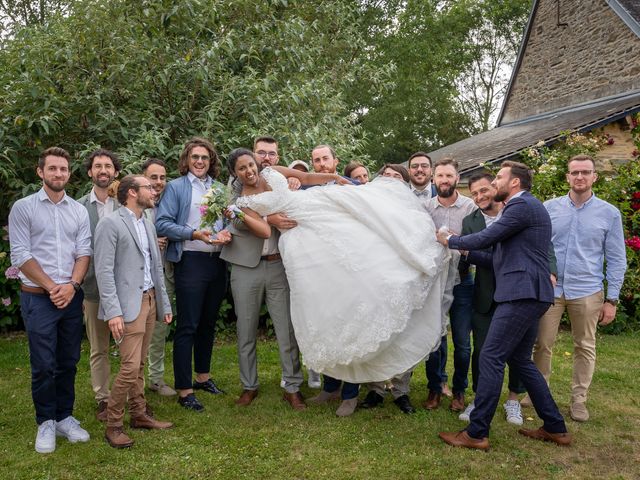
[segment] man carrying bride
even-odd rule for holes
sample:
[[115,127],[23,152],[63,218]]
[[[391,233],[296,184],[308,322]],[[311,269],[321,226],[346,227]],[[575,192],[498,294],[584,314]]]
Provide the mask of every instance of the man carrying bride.
[[[246,149],[237,149],[229,154],[228,170],[243,187],[236,204],[244,213],[244,225],[258,237],[266,238],[271,235],[271,226],[262,218],[275,212],[282,212],[297,222],[297,227],[281,232],[278,246],[290,288],[291,318],[300,350],[308,367],[337,379],[357,383],[385,380],[413,368],[438,346],[442,327],[441,300],[444,289],[448,256],[445,249],[435,241],[435,228],[429,216],[404,182],[383,178],[359,187],[343,186],[350,182],[335,174],[325,173],[310,174],[277,166],[266,168],[260,172],[252,152]],[[287,177],[297,177],[304,184],[324,184],[333,181],[337,184],[305,190],[289,191]],[[369,261],[373,254],[375,262]]]

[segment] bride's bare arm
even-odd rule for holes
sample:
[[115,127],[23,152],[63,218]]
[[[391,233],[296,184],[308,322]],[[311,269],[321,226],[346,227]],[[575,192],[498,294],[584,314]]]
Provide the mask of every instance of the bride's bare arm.
[[271,167],[283,175],[287,178],[297,178],[304,185],[319,185],[334,181],[339,184],[343,185],[346,184],[352,184],[348,180],[336,174],[318,173],[313,173],[301,172],[301,171],[280,166]]
[[248,208],[241,208],[241,209],[245,215],[243,221],[247,228],[255,235],[260,238],[266,239],[271,236],[271,228],[267,222],[254,211]]

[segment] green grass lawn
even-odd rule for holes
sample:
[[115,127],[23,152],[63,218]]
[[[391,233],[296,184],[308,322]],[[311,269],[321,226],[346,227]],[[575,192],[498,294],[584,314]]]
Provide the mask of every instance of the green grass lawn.
[[[88,443],[72,445],[59,437],[56,452],[45,456],[33,451],[36,429],[30,392],[28,349],[24,335],[0,338],[0,479],[139,479],[190,478],[359,479],[464,479],[571,479],[640,479],[640,407],[637,377],[640,372],[640,336],[604,336],[598,339],[598,362],[588,404],[592,419],[585,425],[566,420],[576,442],[568,449],[518,436],[516,427],[505,422],[502,406],[498,408],[490,436],[491,450],[487,453],[449,447],[436,437],[439,430],[457,430],[464,426],[448,408],[448,400],[438,411],[428,412],[419,406],[427,395],[424,368],[417,368],[413,378],[411,398],[419,413],[404,416],[387,397],[384,407],[370,411],[358,410],[349,418],[337,418],[334,413],[336,405],[309,408],[304,412],[295,412],[281,399],[280,376],[276,344],[270,340],[259,344],[260,395],[250,407],[240,408],[233,403],[240,392],[235,344],[229,343],[215,346],[212,370],[214,378],[229,393],[219,397],[198,393],[207,410],[201,415],[179,409],[176,401],[149,393],[147,397],[158,418],[175,422],[175,429],[159,432],[129,431],[136,444],[129,450],[114,450],[103,440],[104,426],[95,420],[88,362],[88,343],[84,343],[76,384],[77,393],[75,415],[92,436]],[[552,385],[556,400],[567,419],[571,370],[570,337],[562,333],[555,350]],[[525,426],[532,428],[541,425],[532,409],[525,409]],[[305,398],[316,394],[304,385]],[[113,356],[114,371],[119,360]],[[167,380],[171,373],[168,361]]]

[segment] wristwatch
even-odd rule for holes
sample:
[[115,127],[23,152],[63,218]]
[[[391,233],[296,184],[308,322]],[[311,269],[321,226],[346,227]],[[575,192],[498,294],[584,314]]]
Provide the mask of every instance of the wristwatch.
[[611,299],[607,298],[605,301],[605,303],[608,303],[614,306],[617,306],[619,302],[619,300],[617,299]]
[[76,292],[78,292],[80,289],[81,288],[79,283],[75,281],[71,280],[69,283],[71,284]]

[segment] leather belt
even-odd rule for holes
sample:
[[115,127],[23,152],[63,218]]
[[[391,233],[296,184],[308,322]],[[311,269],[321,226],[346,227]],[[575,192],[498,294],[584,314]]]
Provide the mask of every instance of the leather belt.
[[261,256],[261,260],[272,261],[281,260],[281,255],[280,253],[277,253],[273,254]]
[[38,294],[48,295],[49,294],[44,288],[40,287],[33,287],[22,284],[20,284],[20,287],[21,291],[29,293]]

